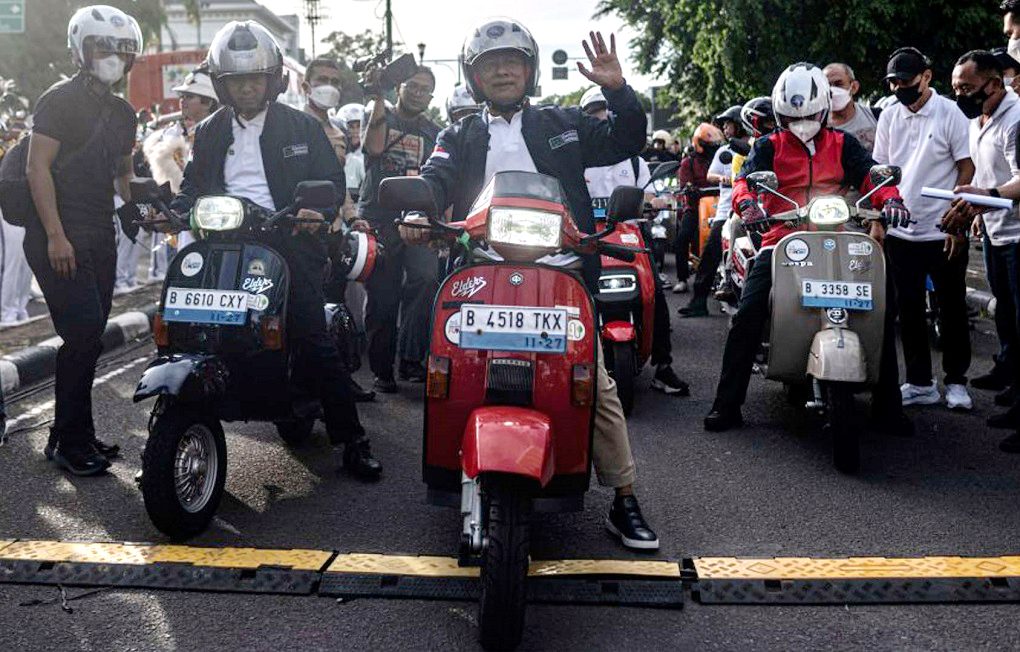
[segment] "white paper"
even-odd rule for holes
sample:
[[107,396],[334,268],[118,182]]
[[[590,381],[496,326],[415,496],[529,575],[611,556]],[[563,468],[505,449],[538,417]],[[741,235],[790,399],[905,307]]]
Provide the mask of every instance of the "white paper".
[[957,198],[961,198],[972,204],[997,209],[1008,209],[1012,208],[1013,204],[1012,200],[1005,198],[997,198],[989,196],[966,193],[953,193],[952,191],[924,186],[921,191],[921,196],[950,201]]

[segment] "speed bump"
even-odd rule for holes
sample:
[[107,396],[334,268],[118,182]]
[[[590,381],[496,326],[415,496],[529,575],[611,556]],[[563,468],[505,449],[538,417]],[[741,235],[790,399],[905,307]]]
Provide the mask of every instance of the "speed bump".
[[[683,602],[683,587],[679,565],[675,562],[614,560],[557,560],[553,561],[533,561],[529,566],[528,599],[533,602],[587,604],[611,604],[680,607]],[[455,558],[354,553],[338,555],[324,572],[319,592],[324,595],[347,597],[415,598],[454,600],[477,600],[480,592],[479,568],[475,566],[461,566]]]
[[986,557],[962,557],[942,556],[913,558],[858,557],[825,559],[802,558],[745,559],[726,557],[706,557],[693,559],[697,580],[694,591],[702,604],[717,604],[773,603],[778,604],[851,604],[942,602],[1020,602],[1020,556]]

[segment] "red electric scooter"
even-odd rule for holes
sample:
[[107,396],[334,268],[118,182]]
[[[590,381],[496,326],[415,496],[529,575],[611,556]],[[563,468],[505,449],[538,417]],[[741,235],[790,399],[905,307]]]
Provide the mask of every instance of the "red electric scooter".
[[530,511],[580,511],[589,483],[597,367],[596,309],[580,274],[582,254],[612,254],[632,261],[637,250],[606,242],[619,220],[641,217],[642,190],[632,187],[618,188],[611,198],[606,230],[586,237],[576,229],[559,182],[550,176],[524,172],[500,172],[487,184],[464,222],[441,224],[428,183],[419,178],[388,178],[380,185],[380,203],[388,208],[424,214],[434,235],[451,241],[451,257],[463,263],[444,280],[435,298],[426,390],[423,471],[430,503],[460,507],[462,517],[460,555],[463,564],[481,563],[480,642],[489,649],[507,649],[518,645],[523,629],[529,556]]

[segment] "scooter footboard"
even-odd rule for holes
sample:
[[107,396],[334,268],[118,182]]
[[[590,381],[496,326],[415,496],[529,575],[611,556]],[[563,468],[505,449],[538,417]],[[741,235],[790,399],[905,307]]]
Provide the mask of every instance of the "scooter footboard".
[[549,483],[554,473],[554,458],[552,442],[552,423],[549,417],[543,413],[526,408],[506,406],[486,406],[475,409],[470,415],[465,428],[462,445],[462,462],[464,471],[468,477],[475,478],[481,473],[494,472],[511,474],[535,479],[543,488]]
[[864,354],[859,336],[855,332],[845,329],[826,329],[817,333],[812,343],[808,359],[807,374],[821,381],[829,381],[859,383],[865,382],[868,377]]
[[200,401],[219,397],[225,394],[229,372],[221,360],[214,356],[194,354],[175,354],[156,358],[144,371],[136,389],[133,400],[138,402],[154,396],[165,395],[176,396],[188,401]]

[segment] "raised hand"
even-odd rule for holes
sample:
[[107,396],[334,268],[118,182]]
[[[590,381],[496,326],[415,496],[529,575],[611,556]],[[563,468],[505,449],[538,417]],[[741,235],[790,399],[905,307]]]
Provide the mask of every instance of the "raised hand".
[[581,41],[590,64],[590,70],[581,62],[577,63],[578,69],[582,75],[595,84],[610,90],[616,90],[622,87],[625,83],[620,63],[616,53],[615,34],[610,34],[610,44],[608,48],[603,37],[600,32],[590,32],[589,36],[591,45],[586,41]]

